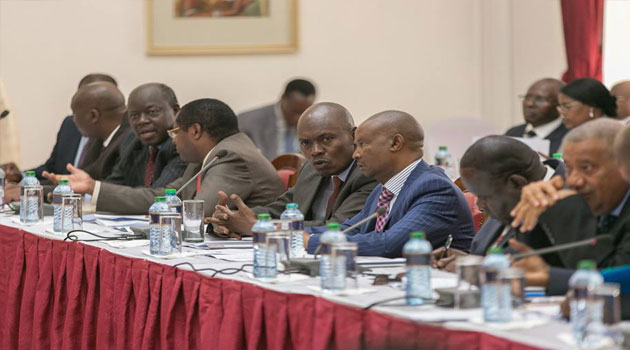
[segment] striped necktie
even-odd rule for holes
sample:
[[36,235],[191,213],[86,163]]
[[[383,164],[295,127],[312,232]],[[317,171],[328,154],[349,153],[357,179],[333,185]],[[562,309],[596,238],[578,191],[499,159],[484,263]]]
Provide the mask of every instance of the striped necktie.
[[385,225],[386,220],[389,213],[389,205],[391,201],[394,197],[394,193],[383,187],[378,199],[377,206],[377,210],[382,208],[386,208],[385,215],[381,215],[377,217],[376,221],[375,230],[377,232],[383,232]]

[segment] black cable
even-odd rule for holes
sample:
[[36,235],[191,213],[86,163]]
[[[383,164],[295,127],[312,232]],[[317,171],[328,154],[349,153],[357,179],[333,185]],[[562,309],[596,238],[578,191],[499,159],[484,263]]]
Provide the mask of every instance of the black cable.
[[[143,237],[127,236],[117,237],[113,237],[101,236],[92,232],[80,229],[75,229],[77,230],[72,230],[67,233],[64,241],[70,240],[71,241],[87,242],[104,241],[118,241],[116,240],[125,241],[129,241],[134,240],[145,239]],[[79,232],[86,233],[99,238],[100,239],[79,239],[78,236],[72,233]]]
[[213,268],[202,268],[198,269],[192,264],[188,262],[184,262],[176,264],[172,266],[175,267],[186,265],[190,267],[193,271],[197,272],[206,271],[211,271],[215,272],[210,277],[214,277],[219,274],[228,275],[233,275],[239,272],[248,272],[244,268],[248,266],[253,266],[253,264],[246,264],[240,265],[242,266],[238,268],[232,267],[234,268],[227,268],[218,270]]
[[[408,298],[419,298],[423,300],[423,304],[420,305],[433,304],[435,304],[435,300],[428,298],[409,296],[401,296],[403,297],[399,297],[391,298],[375,302],[362,309],[367,310],[368,310],[376,306],[394,301],[401,300],[405,300]],[[405,304],[401,305],[395,305],[398,306],[420,306],[418,305],[412,305]]]

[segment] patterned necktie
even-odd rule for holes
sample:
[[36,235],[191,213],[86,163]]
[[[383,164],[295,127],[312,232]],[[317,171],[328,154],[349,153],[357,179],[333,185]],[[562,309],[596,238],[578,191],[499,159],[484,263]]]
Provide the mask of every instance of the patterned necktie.
[[337,176],[332,176],[333,187],[333,191],[328,200],[326,210],[326,214],[325,218],[326,220],[331,216],[334,206],[335,203],[340,191],[341,186],[344,182]]
[[199,192],[201,188],[202,181],[201,174],[197,176],[196,184],[196,188],[195,193],[193,197],[193,200]]
[[155,164],[157,153],[157,147],[151,146],[149,146],[150,150],[150,152],[147,161],[145,170],[144,185],[146,187],[150,187],[152,183],[154,174]]
[[377,204],[377,210],[381,208],[386,208],[385,215],[381,215],[377,217],[376,221],[375,230],[377,232],[383,232],[384,227],[385,225],[386,219],[389,213],[389,205],[395,194],[384,187],[383,188],[381,193],[379,196]]

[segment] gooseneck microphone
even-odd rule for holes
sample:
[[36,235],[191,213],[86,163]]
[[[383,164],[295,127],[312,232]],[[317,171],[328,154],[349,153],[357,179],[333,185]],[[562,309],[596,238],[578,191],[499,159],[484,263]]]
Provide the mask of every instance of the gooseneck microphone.
[[177,195],[194,180],[202,173],[208,169],[219,159],[226,156],[228,152],[225,150],[220,150],[210,162],[204,166],[193,176],[176,191],[176,195]]
[[595,237],[583,240],[554,246],[535,250],[527,252],[515,254],[512,256],[512,260],[515,261],[527,257],[534,255],[542,255],[560,251],[566,250],[589,245],[595,246],[599,241],[603,241],[612,239],[612,236],[609,234],[601,234]]
[[378,217],[386,214],[387,209],[386,207],[382,207],[377,209],[374,213],[363,219],[354,224],[354,225],[350,226],[342,231],[342,233],[346,234],[356,228],[362,225],[366,222],[367,222],[376,217]]

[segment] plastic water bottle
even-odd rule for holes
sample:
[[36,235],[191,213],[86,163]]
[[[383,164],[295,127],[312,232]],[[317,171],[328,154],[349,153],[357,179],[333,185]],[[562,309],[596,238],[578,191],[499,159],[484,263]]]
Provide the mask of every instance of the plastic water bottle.
[[594,297],[594,289],[603,284],[603,278],[600,273],[596,270],[596,263],[592,260],[581,260],[578,265],[578,269],[572,276],[569,281],[569,286],[573,296],[570,302],[570,319],[575,342],[581,347],[586,347],[591,344],[597,342],[598,335],[602,333],[603,301]]
[[435,165],[440,166],[445,172],[447,176],[453,180],[457,178],[457,172],[455,163],[451,155],[446,146],[439,146],[439,149],[435,156]]
[[176,195],[176,190],[174,189],[167,189],[166,188],[165,193],[166,202],[169,208],[172,212],[182,214],[182,202],[180,198]]
[[331,255],[332,249],[335,243],[343,242],[347,241],[346,236],[340,230],[340,224],[332,222],[327,224],[327,229],[322,235],[320,239],[320,248],[319,252],[321,256],[320,263],[320,268],[321,286],[322,290],[339,291],[345,289],[346,267],[345,256],[339,256],[333,259]]
[[267,234],[276,231],[275,226],[271,221],[269,213],[262,213],[257,216],[258,219],[252,228],[253,242],[253,263],[254,277],[261,279],[274,279],[277,275],[276,250],[274,247],[267,244]]
[[423,232],[413,232],[410,236],[410,240],[403,246],[403,255],[406,260],[406,300],[408,305],[418,305],[423,304],[425,299],[432,299],[432,292],[430,279],[431,277],[431,258],[432,248],[431,244],[427,241]]
[[482,263],[482,272],[481,303],[483,310],[484,321],[489,322],[509,322],[511,318],[512,305],[510,287],[509,285],[502,282],[500,276],[501,272],[509,267],[509,261],[503,253],[503,249],[499,247],[492,247],[488,252]]
[[559,159],[561,162],[563,159],[563,154],[561,153],[553,153],[552,158],[555,159]]
[[150,223],[149,235],[150,245],[150,254],[155,255],[168,255],[172,253],[171,235],[167,232],[160,232],[160,213],[166,213],[170,211],[167,203],[165,197],[161,196],[159,197],[155,197],[155,201],[149,209]]
[[3,201],[4,195],[5,175],[5,174],[4,170],[0,167],[0,205],[1,207],[4,203]]
[[26,171],[24,177],[20,183],[20,192],[21,196],[20,201],[20,221],[24,223],[30,223],[39,221],[39,217],[38,213],[39,207],[39,198],[29,197],[28,200],[28,204],[25,194],[24,188],[28,186],[39,186],[40,184],[36,177],[34,171]]
[[[62,179],[53,191],[53,232],[62,232],[71,230],[73,226],[72,223],[73,211],[72,207],[65,208],[65,212],[62,213],[62,202],[64,194],[72,194],[73,192],[72,188],[68,184],[68,179]],[[62,227],[62,214],[64,217],[65,227]]]
[[290,235],[290,258],[304,257],[305,253],[303,238],[304,222],[304,215],[300,212],[296,203],[288,203],[286,206],[286,210],[281,214],[280,218],[282,222],[282,229],[288,231]]

